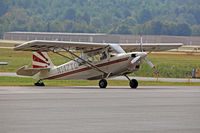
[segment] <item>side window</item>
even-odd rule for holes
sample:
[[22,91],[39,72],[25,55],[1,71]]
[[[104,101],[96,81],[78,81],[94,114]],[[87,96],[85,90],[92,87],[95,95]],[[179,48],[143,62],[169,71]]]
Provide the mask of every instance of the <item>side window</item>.
[[105,52],[103,52],[101,58],[100,56],[100,60],[103,60],[107,59],[107,53]]

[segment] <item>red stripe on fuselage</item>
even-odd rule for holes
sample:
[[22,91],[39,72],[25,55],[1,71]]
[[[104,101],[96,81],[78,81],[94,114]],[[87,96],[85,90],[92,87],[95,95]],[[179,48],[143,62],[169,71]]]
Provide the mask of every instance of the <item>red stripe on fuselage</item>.
[[43,66],[33,65],[33,68],[47,68],[49,66]]
[[[80,69],[69,72],[68,72],[61,74],[46,78],[47,79],[54,79],[63,77],[69,75],[81,72],[86,71],[92,69],[92,67],[87,67]],[[129,59],[129,57],[127,57],[125,58],[116,60],[105,63],[99,64],[95,66],[100,67],[101,67],[113,64],[125,61]]]

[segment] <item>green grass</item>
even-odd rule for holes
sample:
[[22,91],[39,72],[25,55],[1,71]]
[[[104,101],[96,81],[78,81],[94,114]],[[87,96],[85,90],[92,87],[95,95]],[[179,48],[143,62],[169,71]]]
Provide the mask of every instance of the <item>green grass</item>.
[[8,62],[8,65],[6,66],[4,66],[4,70],[0,69],[1,71],[10,72],[16,72],[16,70],[20,67],[24,65],[30,64],[32,60],[31,52],[24,52],[18,51],[14,51],[11,49],[0,49],[0,61],[3,62]]
[[16,44],[8,43],[0,43],[0,47],[14,47],[15,45]]
[[[48,86],[98,86],[98,81],[78,80],[44,80],[45,85]],[[33,86],[33,85],[37,80],[30,78],[12,77],[0,77],[0,86]],[[151,81],[139,81],[139,86],[200,86],[200,83],[190,83],[190,84],[186,82],[185,83],[169,82]],[[129,86],[129,81],[123,80],[108,80],[108,86]]]
[[[8,62],[8,65],[6,66],[3,67],[5,68],[0,68],[0,72],[16,72],[16,70],[22,66],[27,65],[31,66],[32,64],[32,52],[16,51],[15,51],[11,49],[0,49],[0,62]],[[58,65],[64,63],[68,61],[67,59],[59,56],[55,54],[52,53],[51,52],[50,57],[55,65]]]
[[[200,68],[200,55],[179,54],[174,54],[151,54],[147,57],[156,67],[159,71],[159,75],[160,77],[175,78],[186,78],[188,73],[192,73],[193,68]],[[151,77],[156,77],[156,73],[155,70],[151,69],[147,63],[145,62],[144,62],[141,67],[139,71],[130,75],[134,76]]]

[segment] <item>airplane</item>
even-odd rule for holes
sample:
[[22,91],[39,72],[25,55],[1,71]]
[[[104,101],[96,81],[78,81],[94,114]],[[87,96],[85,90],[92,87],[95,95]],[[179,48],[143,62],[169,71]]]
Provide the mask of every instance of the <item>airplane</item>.
[[[159,50],[164,50],[175,49],[183,45],[180,43],[148,43],[142,44],[142,37],[140,43],[127,43],[123,44],[107,43],[80,42],[59,41],[39,40],[34,40],[23,43],[15,47],[14,50],[19,51],[29,51],[33,52],[33,67],[29,68],[28,66],[24,66],[18,69],[16,73],[19,75],[30,76],[38,80],[35,84],[35,86],[46,86],[42,81],[47,79],[68,80],[99,80],[99,88],[107,88],[107,79],[112,77],[121,76],[125,76],[129,80],[129,84],[131,88],[138,88],[138,81],[135,79],[130,79],[127,75],[134,72],[139,70],[142,63],[145,61],[153,68],[155,69],[155,67],[146,57],[150,52]],[[57,66],[54,65],[48,55],[48,52],[51,52],[66,58],[70,60],[70,61],[61,65]],[[63,50],[69,54],[63,54]],[[131,52],[133,51],[140,51],[138,52]],[[149,51],[148,53],[143,51]]]

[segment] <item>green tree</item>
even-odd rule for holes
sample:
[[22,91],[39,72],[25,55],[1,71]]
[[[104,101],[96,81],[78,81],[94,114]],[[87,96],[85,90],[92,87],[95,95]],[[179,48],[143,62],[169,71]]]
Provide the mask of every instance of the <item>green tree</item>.
[[151,25],[152,34],[157,35],[163,34],[162,33],[162,28],[163,24],[159,21],[153,21],[152,20]]
[[152,15],[150,11],[151,10],[146,9],[142,9],[139,13],[137,17],[137,21],[141,24],[142,24],[152,19]]
[[65,14],[64,18],[68,20],[75,20],[76,16],[76,11],[73,9],[71,8],[67,10]]
[[200,26],[199,25],[195,25],[193,26],[192,27],[192,35],[195,36],[200,36]]
[[177,24],[176,31],[177,31],[176,35],[181,36],[190,36],[192,32],[188,24],[184,23],[179,23],[181,24]]
[[121,25],[119,26],[114,29],[110,31],[110,33],[115,34],[131,34],[132,33],[130,27],[126,25]]
[[0,17],[6,13],[8,9],[8,5],[6,4],[6,0],[1,0],[0,3]]
[[90,23],[90,17],[88,13],[86,13],[88,12],[84,13],[83,17],[82,17],[84,21],[88,24]]
[[[0,0],[0,24],[1,28],[0,33],[0,37],[2,37],[3,32],[20,30],[23,31],[47,31],[70,32],[98,32],[111,33],[109,32],[124,34],[135,34],[139,33],[151,35],[191,35],[191,26],[192,28],[192,35],[199,34],[196,25],[199,26],[200,24],[200,0],[142,0],[89,0],[59,0],[55,1],[51,0]],[[193,28],[196,27],[197,29]]]

